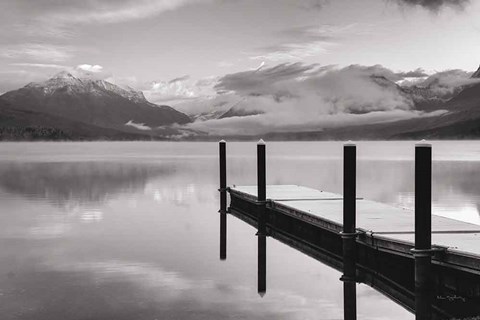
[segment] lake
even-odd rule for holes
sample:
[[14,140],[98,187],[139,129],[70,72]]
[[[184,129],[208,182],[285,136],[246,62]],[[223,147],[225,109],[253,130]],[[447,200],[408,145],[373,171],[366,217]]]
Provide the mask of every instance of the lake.
[[[156,142],[77,142],[73,143],[0,143],[0,312],[2,319],[75,320],[111,319],[120,320],[190,319],[343,319],[343,286],[340,273],[271,238],[267,239],[267,293],[263,298],[257,294],[257,245],[256,230],[233,216],[228,216],[228,259],[219,261],[218,143]],[[480,225],[480,141],[433,141],[433,213]],[[413,208],[414,168],[414,142],[361,142],[357,144],[358,162],[357,196],[406,208]],[[342,142],[267,142],[267,184],[296,184],[338,193],[342,193]],[[228,185],[256,184],[256,142],[236,142],[227,144]],[[412,314],[367,286],[359,284],[357,289],[358,319],[415,319]]]

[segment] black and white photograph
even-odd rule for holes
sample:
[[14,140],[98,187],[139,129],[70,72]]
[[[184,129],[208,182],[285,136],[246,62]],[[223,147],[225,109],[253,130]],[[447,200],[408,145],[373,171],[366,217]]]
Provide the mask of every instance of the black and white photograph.
[[480,0],[0,0],[0,320],[480,320]]

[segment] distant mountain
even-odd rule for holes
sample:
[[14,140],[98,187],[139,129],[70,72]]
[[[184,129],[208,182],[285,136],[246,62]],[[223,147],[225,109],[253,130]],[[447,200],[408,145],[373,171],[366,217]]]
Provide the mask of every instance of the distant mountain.
[[[382,77],[374,77],[373,81],[390,90],[402,90],[401,94],[412,99],[416,110],[427,111],[439,110],[437,114],[426,117],[420,117],[411,119],[371,124],[347,126],[307,132],[275,132],[254,136],[244,136],[238,135],[230,137],[230,139],[247,140],[257,139],[261,137],[270,140],[379,140],[412,139],[480,139],[480,83],[466,85],[449,92],[442,96],[428,86],[422,87],[401,87]],[[209,136],[210,140],[217,140],[222,137]]]
[[480,78],[480,65],[479,67],[476,72],[475,71],[472,75],[472,78]]
[[[301,139],[338,139],[342,140],[349,139],[424,139],[469,139],[480,138],[480,83],[464,87],[452,98],[442,102],[439,106],[447,111],[436,116],[423,117],[392,122],[337,128],[316,132],[293,133],[291,136]],[[271,133],[270,137],[276,139],[282,139],[286,134],[279,134]]]
[[[431,112],[429,111],[439,110],[444,108],[444,103],[457,94],[461,88],[451,93],[441,95],[441,94],[433,89],[434,83],[429,86],[422,87],[416,86],[403,87],[381,75],[372,75],[368,77],[372,83],[380,87],[384,90],[392,92],[392,93],[403,97],[405,101],[411,101],[411,105],[417,110]],[[222,113],[218,112],[219,108],[214,108],[215,99],[211,104],[211,110],[216,110],[216,112],[201,113],[197,114],[194,113],[188,114],[195,120],[221,119],[235,117],[241,117],[262,114],[264,112],[248,105],[249,103],[248,97],[243,98],[235,95],[230,97],[228,103],[223,101],[223,105],[229,105],[228,109]],[[348,112],[357,114],[369,112],[375,110],[375,106],[363,106],[359,105],[348,110]],[[273,97],[277,102],[290,96],[275,96]],[[382,111],[382,106],[376,106]],[[205,107],[199,107],[202,111]]]
[[150,139],[150,136],[140,133],[128,133],[117,130],[100,127],[56,116],[29,110],[19,110],[14,108],[7,102],[0,99],[0,140],[141,140]]
[[54,127],[61,127],[60,123],[54,124],[54,119],[60,118],[98,128],[105,128],[129,132],[140,132],[126,123],[138,123],[152,128],[175,123],[182,124],[192,121],[188,116],[168,106],[161,106],[148,102],[141,92],[136,91],[130,88],[124,89],[106,81],[81,78],[78,78],[67,72],[62,72],[47,81],[39,83],[31,83],[20,89],[8,92],[0,96],[0,100],[7,102],[10,110],[30,112],[29,120],[35,114],[40,114],[45,118],[49,118],[49,122]]
[[402,92],[410,97],[414,103],[415,109],[422,111],[432,111],[444,108],[444,104],[451,98],[451,95],[444,96],[440,96],[429,87],[413,86],[408,87],[401,87]]
[[[159,106],[147,101],[142,93],[131,88],[122,88],[106,81],[80,78],[66,72],[63,72],[42,83],[31,83],[20,89],[8,92],[0,97],[0,140],[90,140],[105,139],[110,140],[169,139],[218,139],[207,133],[170,125],[175,123],[184,124],[194,121],[248,116],[263,113],[247,105],[249,99],[235,94],[221,94],[216,97],[192,102],[177,106],[181,110],[189,113],[190,117],[168,106]],[[423,85],[409,86],[401,86],[382,76],[371,76],[371,81],[383,89],[399,95],[416,110],[429,112],[436,111],[433,115],[398,121],[335,128],[312,132],[277,132],[263,135],[266,139],[277,140],[377,139],[462,138],[480,138],[480,82],[470,81],[471,84],[447,90],[434,80]],[[371,111],[374,106],[358,106],[347,111],[351,113],[361,113],[363,109]],[[231,136],[235,139],[251,139],[257,137],[247,136]],[[480,79],[480,67],[471,77]],[[283,96],[279,98],[289,99]]]

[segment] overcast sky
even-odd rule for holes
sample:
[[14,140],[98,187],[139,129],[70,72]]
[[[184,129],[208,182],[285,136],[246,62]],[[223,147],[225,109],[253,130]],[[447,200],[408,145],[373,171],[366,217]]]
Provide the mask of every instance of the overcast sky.
[[117,79],[122,79],[132,84],[150,81],[166,81],[185,76],[195,80],[257,68],[263,62],[269,67],[285,62],[318,63],[322,65],[336,64],[343,67],[352,64],[371,65],[380,64],[394,71],[409,71],[420,67],[427,70],[461,69],[474,72],[480,63],[480,1],[452,0],[335,0],[328,1],[294,0],[29,0],[0,0],[0,93],[59,72],[60,68],[82,65],[87,69],[105,72]]

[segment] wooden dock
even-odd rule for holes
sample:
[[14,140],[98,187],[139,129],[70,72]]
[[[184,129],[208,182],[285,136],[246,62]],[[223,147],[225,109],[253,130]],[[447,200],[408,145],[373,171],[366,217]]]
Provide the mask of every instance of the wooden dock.
[[[230,213],[257,228],[258,244],[258,292],[262,295],[266,290],[266,237],[272,237],[342,272],[341,279],[344,283],[344,320],[356,320],[356,282],[368,284],[414,313],[419,320],[441,319],[480,316],[480,226],[448,218],[432,215],[431,207],[432,155],[431,145],[423,141],[415,145],[415,210],[403,209],[356,197],[356,145],[350,142],[344,144],[343,195],[313,189],[295,185],[266,185],[266,145],[262,139],[257,145],[257,185],[227,187],[226,166],[226,141],[220,141],[220,258],[226,260],[226,214]],[[230,205],[227,209],[227,192],[230,196]]]
[[[343,208],[343,199],[342,195],[295,185],[269,185],[266,190],[269,208],[277,210],[289,215],[321,224],[336,232],[342,231]],[[391,206],[357,197],[357,230],[362,234],[369,237],[372,241],[379,240],[387,240],[393,243],[401,243],[413,249],[414,243],[414,211]],[[480,260],[480,226],[473,224],[440,216],[432,215],[432,242],[436,250],[441,250],[446,253],[473,256],[477,256]],[[230,193],[236,196],[256,201],[256,194],[257,186],[238,186],[230,188]],[[475,269],[480,268],[480,263],[475,263],[469,266]]]
[[[357,197],[357,254],[356,259],[357,271],[357,282],[363,282],[372,286],[413,312],[415,311],[414,258],[411,251],[414,247],[414,212],[363,199]],[[294,185],[270,185],[266,187],[267,235],[279,240],[343,272],[342,239],[343,199],[342,195]],[[432,258],[436,300],[433,307],[441,317],[446,316],[458,316],[457,307],[462,306],[466,316],[480,313],[480,226],[435,215],[432,218],[432,236],[434,254]],[[257,186],[235,186],[228,188],[231,200],[228,212],[258,228],[258,217]]]

